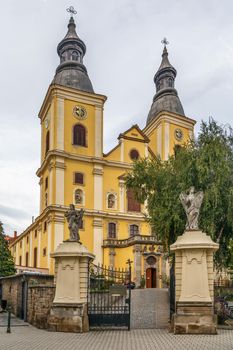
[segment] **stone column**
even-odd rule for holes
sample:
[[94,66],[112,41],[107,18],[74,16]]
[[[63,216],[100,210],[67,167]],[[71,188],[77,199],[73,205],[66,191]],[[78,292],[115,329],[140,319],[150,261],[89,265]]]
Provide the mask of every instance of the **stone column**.
[[133,251],[134,255],[134,277],[133,279],[136,285],[136,287],[139,287],[140,285],[141,277],[142,273],[141,260],[141,248],[140,244],[136,244],[134,247]]
[[176,242],[170,247],[175,253],[175,268],[176,290],[176,312],[174,316],[174,321],[173,328],[175,334],[217,334],[217,329],[216,316],[214,315],[213,300],[213,252],[217,250],[219,245],[213,242],[211,238],[204,233],[198,230],[186,230],[183,235],[179,236]]
[[48,320],[48,324],[49,330],[65,332],[75,332],[77,333],[89,331],[89,326],[87,310],[88,277],[88,265],[90,260],[94,259],[94,255],[88,252],[88,251],[80,242],[68,240],[62,243],[58,246],[55,252],[51,255],[55,260],[55,266],[56,288],[55,296]]

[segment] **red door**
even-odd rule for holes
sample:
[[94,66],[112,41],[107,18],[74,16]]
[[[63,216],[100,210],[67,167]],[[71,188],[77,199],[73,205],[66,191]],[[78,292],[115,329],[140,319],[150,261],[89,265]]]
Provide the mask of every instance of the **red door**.
[[156,269],[154,268],[148,268],[146,271],[146,288],[156,288]]

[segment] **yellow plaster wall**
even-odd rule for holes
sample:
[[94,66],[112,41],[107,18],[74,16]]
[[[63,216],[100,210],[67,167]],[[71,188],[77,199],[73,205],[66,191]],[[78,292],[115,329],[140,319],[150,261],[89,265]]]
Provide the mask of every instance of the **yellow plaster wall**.
[[145,156],[145,143],[143,142],[138,141],[130,140],[125,139],[124,142],[124,162],[131,163],[133,163],[132,159],[130,157],[130,151],[134,149],[138,151],[139,153],[140,158],[144,158]]
[[106,160],[119,161],[120,161],[121,152],[121,148],[120,144],[118,145],[113,149],[110,152],[105,158]]
[[[65,175],[65,185],[64,189],[65,195],[65,199],[64,197],[65,203],[64,203],[67,207],[70,203],[74,203],[74,193],[75,189],[79,188],[84,191],[85,195],[85,206],[77,204],[77,208],[86,207],[84,208],[93,209],[94,203],[93,193],[94,189],[93,163],[91,163],[67,159],[65,163],[66,164]],[[74,172],[80,172],[84,174],[84,185],[74,184]]]
[[[65,118],[64,127],[64,147],[65,151],[70,153],[89,156],[93,156],[95,152],[95,146],[94,142],[95,138],[95,107],[91,105],[82,103],[78,103],[77,101],[65,100],[64,113],[64,120]],[[87,147],[85,147],[72,145],[73,126],[78,123],[83,125],[86,129],[87,133],[86,135]],[[83,120],[77,119],[73,114],[73,108],[78,105],[85,107],[87,111],[87,118]]]
[[[180,126],[175,124],[170,124],[170,147],[169,151],[171,155],[174,153],[174,147],[176,144],[181,145],[188,142],[189,140],[189,129]],[[183,139],[180,141],[178,141],[175,137],[175,129],[181,129],[183,133]]]

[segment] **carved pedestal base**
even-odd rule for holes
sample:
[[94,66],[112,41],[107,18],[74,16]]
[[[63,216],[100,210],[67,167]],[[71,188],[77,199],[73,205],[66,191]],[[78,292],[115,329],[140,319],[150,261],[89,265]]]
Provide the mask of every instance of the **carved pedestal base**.
[[209,303],[185,302],[186,303],[178,302],[177,305],[176,314],[173,315],[173,329],[174,334],[217,334],[217,320],[216,315],[213,314],[213,306],[211,302]]
[[175,270],[176,292],[176,312],[173,318],[173,330],[175,334],[216,334],[216,316],[214,315],[213,304],[214,291],[213,290],[213,252],[218,249],[218,244],[214,243],[211,238],[201,231],[186,231],[183,235],[178,237],[177,241],[171,246],[171,250],[175,252]]
[[89,253],[85,246],[76,241],[68,240],[68,241],[61,243],[56,250],[51,256],[55,259],[55,266],[56,288],[55,296],[48,320],[48,327],[50,331],[73,332],[87,332],[89,328],[87,309],[88,275],[89,277],[88,265],[90,260],[94,258],[93,254]]
[[87,310],[87,304],[53,304],[52,308],[51,308],[49,317],[48,318],[48,331],[66,332],[81,333],[89,331],[89,324]]

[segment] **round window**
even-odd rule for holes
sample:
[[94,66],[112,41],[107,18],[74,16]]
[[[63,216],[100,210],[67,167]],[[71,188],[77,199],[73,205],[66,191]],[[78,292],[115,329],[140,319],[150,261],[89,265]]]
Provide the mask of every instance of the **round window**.
[[156,258],[153,256],[149,256],[146,260],[147,264],[150,265],[154,265],[156,262]]
[[139,158],[139,154],[137,150],[134,149],[130,151],[130,158],[133,160],[137,160]]

